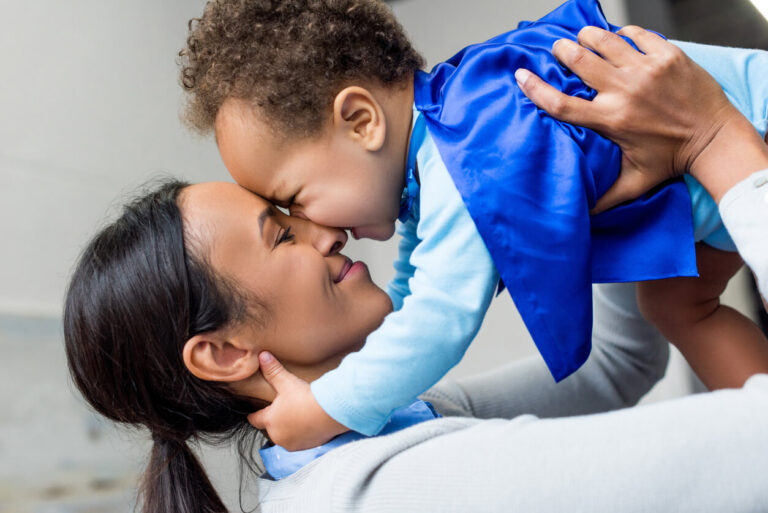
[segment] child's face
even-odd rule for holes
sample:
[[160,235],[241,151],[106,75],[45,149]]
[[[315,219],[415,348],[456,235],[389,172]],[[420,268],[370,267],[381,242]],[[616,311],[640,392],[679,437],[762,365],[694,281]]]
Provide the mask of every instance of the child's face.
[[234,102],[225,102],[217,117],[216,124],[217,143],[224,163],[237,183],[280,206],[289,208],[292,214],[326,226],[349,229],[354,237],[385,240],[393,236],[403,182],[402,163],[365,150],[355,139],[333,130],[315,137],[295,141],[282,139],[274,134],[252,109],[243,107]]

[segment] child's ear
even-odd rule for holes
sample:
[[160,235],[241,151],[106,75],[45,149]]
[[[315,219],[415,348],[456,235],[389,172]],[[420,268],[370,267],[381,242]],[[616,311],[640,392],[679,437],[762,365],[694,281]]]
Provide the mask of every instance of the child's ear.
[[334,128],[341,131],[346,135],[363,144],[364,148],[369,151],[377,151],[382,148],[386,139],[386,121],[384,111],[380,104],[369,90],[358,86],[351,86],[344,89],[335,96],[333,107],[333,118]]
[[240,381],[250,377],[259,370],[258,351],[251,348],[236,336],[228,336],[222,330],[213,332],[195,335],[185,343],[182,354],[185,365],[194,376],[207,381],[232,382]]

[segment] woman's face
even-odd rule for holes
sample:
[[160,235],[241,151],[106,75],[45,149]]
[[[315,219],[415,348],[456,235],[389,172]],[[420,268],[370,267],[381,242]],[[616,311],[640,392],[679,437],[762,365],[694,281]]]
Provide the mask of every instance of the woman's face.
[[366,266],[361,262],[354,262],[339,253],[347,241],[345,232],[320,226],[305,220],[285,215],[268,202],[235,184],[221,182],[196,184],[188,187],[181,194],[180,204],[186,232],[192,236],[192,244],[198,248],[218,273],[231,279],[249,294],[267,307],[261,325],[254,331],[258,350],[268,350],[285,363],[311,365],[360,348],[367,335],[378,327],[392,307],[389,297],[372,282]]

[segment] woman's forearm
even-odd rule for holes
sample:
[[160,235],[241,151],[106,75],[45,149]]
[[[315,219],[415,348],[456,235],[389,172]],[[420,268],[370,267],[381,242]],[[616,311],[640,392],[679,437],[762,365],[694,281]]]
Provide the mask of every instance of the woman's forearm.
[[633,283],[595,285],[593,294],[594,318],[591,356],[583,367],[560,383],[555,382],[541,358],[536,356],[511,363],[496,370],[455,382],[445,381],[426,393],[423,398],[434,403],[441,413],[453,415],[469,415],[481,418],[511,418],[523,414],[534,414],[540,417],[556,417],[601,412],[633,405],[663,376],[668,359],[668,343],[657,330],[644,320],[638,309]]

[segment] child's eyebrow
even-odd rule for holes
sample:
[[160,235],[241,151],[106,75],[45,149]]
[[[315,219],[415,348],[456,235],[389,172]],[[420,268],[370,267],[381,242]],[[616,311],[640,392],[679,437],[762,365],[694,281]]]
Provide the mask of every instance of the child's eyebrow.
[[275,217],[276,213],[272,206],[267,206],[261,213],[258,218],[259,227],[262,238],[264,237],[263,231],[263,227],[265,220],[269,217]]

